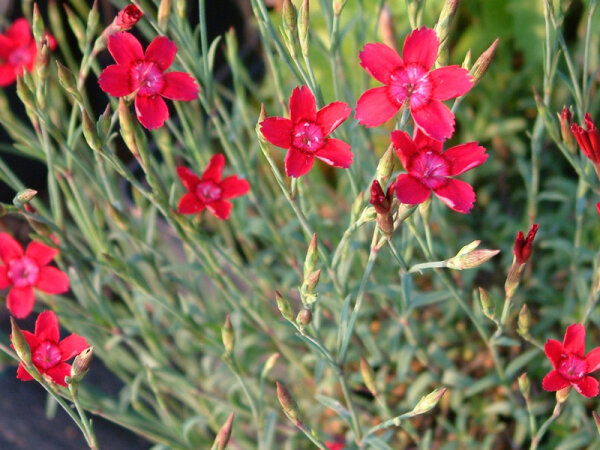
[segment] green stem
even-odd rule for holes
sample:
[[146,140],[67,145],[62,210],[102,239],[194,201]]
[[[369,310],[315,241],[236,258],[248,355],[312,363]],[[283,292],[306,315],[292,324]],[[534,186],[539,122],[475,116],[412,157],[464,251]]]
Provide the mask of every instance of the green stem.
[[537,433],[533,438],[530,446],[530,450],[536,450],[538,447],[541,440],[550,426],[559,416],[562,409],[562,403],[557,402],[554,409],[552,414],[542,425],[539,429]]

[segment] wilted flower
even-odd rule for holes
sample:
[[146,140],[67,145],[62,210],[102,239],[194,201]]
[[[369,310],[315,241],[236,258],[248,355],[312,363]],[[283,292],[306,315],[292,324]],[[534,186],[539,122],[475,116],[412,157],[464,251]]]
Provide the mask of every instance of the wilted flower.
[[518,232],[513,249],[514,255],[517,262],[520,265],[527,263],[531,255],[533,242],[534,242],[535,236],[538,230],[539,226],[538,224],[533,224],[530,228],[526,237],[522,231]]

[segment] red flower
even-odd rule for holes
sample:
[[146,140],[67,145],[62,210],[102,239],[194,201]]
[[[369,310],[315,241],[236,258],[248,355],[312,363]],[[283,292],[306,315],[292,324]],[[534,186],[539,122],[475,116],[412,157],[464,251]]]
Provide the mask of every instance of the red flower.
[[249,191],[250,185],[245,179],[240,179],[236,174],[222,179],[222,173],[225,163],[224,154],[215,154],[210,161],[200,178],[188,168],[180,166],[177,171],[182,183],[188,192],[181,199],[178,206],[178,212],[182,214],[195,214],[207,209],[220,219],[225,220],[229,217],[232,205],[227,199],[233,198],[244,195]]
[[342,442],[325,442],[325,444],[328,450],[343,450],[344,448],[344,443]]
[[390,211],[392,204],[392,197],[395,186],[394,182],[389,184],[386,194],[383,190],[378,180],[374,180],[372,183],[371,190],[370,202],[373,206],[378,214],[386,214]]
[[533,242],[537,233],[539,226],[538,224],[533,224],[530,228],[528,232],[527,237],[525,237],[523,232],[519,231],[517,235],[513,249],[513,252],[516,260],[519,265],[525,264],[529,259],[531,255]]
[[[37,52],[37,46],[28,22],[24,17],[16,20],[6,31],[5,34],[0,34],[0,86],[7,86],[15,82],[17,77],[23,73],[24,68],[31,72],[35,64]],[[55,49],[56,43],[52,35],[46,34],[50,50]]]
[[129,4],[118,13],[113,23],[117,27],[119,31],[126,31],[132,28],[140,20],[144,13],[134,4]]
[[402,58],[396,51],[382,43],[366,44],[360,54],[361,66],[372,76],[385,85],[365,91],[357,102],[356,117],[360,123],[368,127],[378,126],[393,117],[404,104],[408,102],[415,124],[434,139],[443,140],[450,137],[454,130],[454,114],[441,102],[463,95],[471,89],[473,81],[468,71],[458,66],[449,66],[431,70],[437,58],[439,43],[435,30],[423,27],[412,32],[405,40]]
[[572,124],[571,130],[584,154],[596,165],[600,164],[600,133],[592,121],[589,113],[586,113],[584,119],[586,128],[585,130],[577,124]]
[[[24,330],[22,332],[30,348],[33,364],[40,373],[48,377],[55,383],[66,387],[65,378],[71,374],[71,365],[64,362],[79,354],[90,346],[84,338],[74,333],[59,342],[59,325],[55,313],[51,311],[43,311],[37,318],[35,326],[35,334]],[[20,363],[17,370],[17,378],[23,381],[28,381],[33,379],[25,368],[24,364]]]
[[391,139],[397,154],[404,167],[408,173],[399,175],[396,181],[396,195],[401,203],[410,204],[418,204],[426,201],[432,192],[450,208],[461,213],[468,213],[475,202],[475,194],[469,183],[449,177],[461,174],[482,164],[489,157],[485,153],[486,149],[475,142],[466,143],[453,147],[442,152],[443,143],[430,138],[417,128],[415,134],[414,141],[406,132],[397,130],[391,133]]
[[333,167],[348,168],[353,160],[353,155],[350,149],[350,145],[340,140],[328,137],[350,114],[351,110],[346,103],[337,101],[329,104],[317,111],[315,99],[312,92],[305,86],[294,88],[290,98],[290,119],[279,117],[273,117],[267,118],[260,123],[262,135],[272,144],[289,150],[285,158],[286,175],[293,177],[299,177],[309,172],[312,167],[315,157]]
[[113,97],[121,97],[135,93],[135,105],[137,117],[141,124],[148,129],[155,129],[161,127],[169,116],[168,108],[162,97],[174,100],[191,101],[197,98],[198,87],[194,79],[188,74],[184,72],[165,72],[173,62],[177,49],[174,43],[166,37],[158,36],[150,44],[144,53],[141,44],[132,34],[125,32],[121,32],[110,35],[108,42],[108,49],[117,63],[106,67],[100,75],[99,82],[101,89]]
[[556,391],[571,385],[582,395],[589,398],[597,396],[599,392],[599,382],[594,378],[586,375],[600,369],[600,347],[595,348],[585,356],[585,327],[580,323],[569,326],[566,331],[563,343],[549,338],[544,347],[546,355],[551,362],[554,369],[543,378],[543,388],[548,391]]
[[7,295],[7,307],[16,318],[25,318],[32,310],[35,298],[34,287],[49,294],[60,294],[69,291],[69,277],[57,268],[48,265],[59,251],[42,243],[33,241],[29,244],[24,253],[20,244],[7,233],[0,233],[0,258],[5,265],[0,265],[0,290],[13,286]]

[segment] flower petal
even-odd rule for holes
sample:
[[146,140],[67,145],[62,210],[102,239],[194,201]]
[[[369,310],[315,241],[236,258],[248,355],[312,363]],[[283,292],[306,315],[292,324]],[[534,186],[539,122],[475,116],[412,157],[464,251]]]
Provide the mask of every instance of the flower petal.
[[150,61],[155,63],[158,67],[163,72],[171,66],[175,57],[177,50],[177,48],[173,41],[163,36],[156,36],[146,49],[145,56],[145,61],[149,62]]
[[212,156],[209,162],[202,175],[202,181],[211,180],[217,183],[221,182],[222,174],[225,164],[225,158],[223,154],[219,153]]
[[285,157],[285,168],[287,176],[292,177],[299,177],[304,175],[309,172],[313,165],[314,159],[314,155],[300,151],[294,148],[290,148]]
[[59,340],[59,323],[56,314],[50,310],[46,310],[39,314],[35,324],[35,336],[40,342],[47,341],[58,344]]
[[198,96],[198,86],[194,78],[187,73],[183,72],[169,72],[164,74],[164,80],[165,84],[161,95],[171,100],[186,101],[190,101],[195,100]]
[[590,398],[597,396],[599,392],[599,382],[595,378],[590,376],[586,376],[586,377],[576,382],[571,383],[579,393],[585,397]]
[[137,118],[144,127],[150,130],[160,128],[169,117],[169,111],[166,104],[162,98],[158,95],[152,96],[145,96],[137,95],[135,99],[135,106]]
[[0,87],[8,86],[12,84],[16,81],[17,75],[17,70],[12,65],[6,64],[0,64]]
[[201,181],[199,177],[190,169],[186,167],[182,166],[178,166],[176,170],[179,177],[186,190],[192,192],[195,190],[197,184]]
[[98,81],[100,88],[111,96],[116,97],[122,97],[131,94],[135,90],[131,87],[129,70],[127,66],[116,64],[106,67],[99,76]]
[[417,126],[423,130],[423,132],[435,140],[442,141],[452,136],[455,122],[454,115],[446,105],[436,100],[432,100],[427,105],[417,109],[411,108],[412,116]]
[[23,256],[23,250],[21,246],[10,234],[6,233],[0,233],[0,258],[3,262],[7,263],[16,258]]
[[204,203],[199,200],[196,195],[190,193],[186,193],[180,200],[178,206],[178,212],[181,214],[195,214],[203,211],[205,207]]
[[562,343],[556,340],[552,339],[548,339],[544,346],[544,350],[546,355],[551,362],[554,368],[556,369],[560,361],[561,357],[565,352]]
[[293,123],[296,124],[302,120],[306,120],[314,122],[316,119],[317,114],[315,97],[308,87],[304,86],[296,87],[292,92],[289,102],[290,114],[290,118]]
[[32,311],[35,298],[33,287],[29,286],[29,287],[18,288],[14,287],[11,289],[7,297],[7,306],[12,315],[19,319],[27,317]]
[[353,154],[350,150],[351,146],[345,142],[334,138],[327,138],[325,145],[315,152],[315,156],[330,166],[341,168],[349,168],[353,161]]
[[591,373],[599,369],[600,369],[600,347],[598,347],[592,350],[587,354],[585,359],[588,367],[587,373]]
[[403,67],[404,63],[399,54],[392,48],[382,43],[370,43],[365,45],[359,54],[360,64],[367,72],[377,80],[388,85],[390,76],[396,69]]
[[53,382],[57,384],[62,386],[67,387],[67,385],[65,381],[65,377],[70,376],[71,372],[71,365],[64,362],[62,362],[49,369],[44,371],[45,374],[50,377]]
[[17,379],[21,380],[22,381],[29,381],[33,380],[33,377],[29,374],[25,368],[23,363],[21,362],[18,367],[17,370]]
[[553,370],[544,377],[543,381],[542,386],[544,390],[552,392],[557,391],[566,387],[571,383],[568,380],[562,377],[556,370]]
[[488,156],[484,147],[480,146],[475,142],[471,142],[456,146],[446,150],[442,155],[443,158],[451,164],[450,169],[451,170],[450,175],[458,175],[482,164],[487,160]]
[[33,37],[29,23],[26,18],[20,18],[15,20],[11,26],[6,30],[5,35],[10,39],[19,47],[23,47],[30,43]]
[[460,213],[467,214],[471,209],[476,199],[476,197],[472,187],[467,183],[461,180],[453,179],[448,179],[448,183],[439,187],[434,190],[435,195],[450,208]]
[[345,102],[336,101],[331,103],[320,109],[317,113],[316,123],[322,128],[323,136],[327,136],[332,132],[344,121],[348,118],[352,111]]
[[289,119],[281,117],[271,117],[265,119],[260,123],[261,131],[266,140],[277,147],[286,148],[290,148],[292,142],[293,122]]
[[360,97],[357,102],[355,116],[359,123],[367,127],[373,127],[381,125],[393,117],[399,111],[399,106],[389,99],[387,86],[382,86],[365,91]]
[[436,32],[432,29],[422,27],[415,30],[406,38],[403,49],[403,55],[404,64],[407,65],[412,63],[421,65],[425,70],[430,70],[436,61],[438,54],[439,42]]
[[396,130],[391,133],[390,137],[396,153],[402,164],[404,169],[408,170],[411,158],[418,153],[418,150],[413,140],[412,140],[407,132],[399,130]]
[[584,326],[580,323],[576,324],[573,324],[568,327],[566,331],[563,343],[564,348],[566,353],[573,354],[583,358],[585,353],[585,338],[586,334]]
[[126,32],[118,32],[109,36],[108,43],[108,49],[116,62],[128,67],[134,62],[143,60],[144,56],[142,46],[136,37],[130,33]]
[[69,289],[69,280],[68,275],[57,268],[52,266],[40,267],[39,277],[35,286],[42,291],[49,294],[61,294],[67,292]]
[[59,250],[51,247],[43,243],[35,241],[30,242],[25,251],[25,255],[29,257],[35,261],[39,266],[45,266],[53,260],[55,256],[59,254]]
[[430,197],[431,190],[422,184],[421,182],[411,175],[407,174],[401,174],[396,178],[395,185],[395,191],[399,202],[412,205],[422,203]]
[[0,289],[5,289],[12,285],[12,281],[8,278],[8,267],[4,265],[0,267]]
[[[30,332],[26,330],[22,330],[23,335],[25,338],[30,348],[31,349],[35,349],[40,343],[40,341],[35,334]],[[12,334],[11,336],[11,343],[12,341]]]
[[443,101],[457,97],[466,94],[473,86],[473,78],[467,70],[456,65],[438,68],[430,73],[430,79],[433,85],[433,90],[431,94],[432,98]]
[[433,138],[424,133],[420,128],[416,127],[413,137],[416,147],[420,150],[433,151],[441,155],[443,148],[443,141],[440,141]]
[[59,342],[59,348],[61,352],[62,356],[62,361],[66,361],[81,353],[81,352],[89,347],[89,345],[86,340],[86,339],[74,333],[73,333]]
[[218,218],[222,220],[226,220],[229,216],[232,208],[231,202],[224,200],[221,200],[212,202],[206,204],[206,208]]
[[4,35],[0,34],[0,59],[2,60],[6,60],[11,52],[13,51],[14,45],[13,40],[8,37]]
[[238,197],[246,194],[250,190],[250,185],[247,180],[240,178],[239,179],[237,175],[233,175],[225,178],[221,181],[220,186],[222,190],[222,199],[228,199]]

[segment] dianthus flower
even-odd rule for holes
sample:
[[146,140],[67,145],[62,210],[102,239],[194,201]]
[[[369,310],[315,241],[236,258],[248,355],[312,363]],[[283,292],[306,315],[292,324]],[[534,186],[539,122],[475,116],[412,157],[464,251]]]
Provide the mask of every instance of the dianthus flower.
[[351,110],[346,103],[337,101],[329,104],[317,111],[314,96],[308,87],[304,86],[294,88],[289,101],[290,118],[276,117],[267,118],[260,123],[262,133],[266,140],[278,147],[288,149],[285,159],[285,166],[286,174],[291,177],[299,177],[309,172],[316,157],[332,167],[347,168],[352,164],[353,156],[349,144],[338,139],[328,137],[350,114]]
[[182,183],[188,192],[181,198],[178,207],[178,212],[182,214],[195,214],[207,209],[220,219],[225,220],[230,216],[232,205],[228,200],[246,194],[250,187],[249,183],[235,175],[222,179],[222,173],[225,163],[224,154],[216,154],[210,160],[201,177],[199,177],[187,167],[177,167],[177,172]]
[[[35,333],[21,330],[30,349],[33,364],[40,373],[57,384],[66,387],[65,377],[71,375],[71,365],[65,362],[79,354],[89,346],[84,338],[74,333],[59,342],[59,324],[55,313],[51,311],[45,311],[39,314],[35,324]],[[22,361],[17,368],[17,378],[23,381],[29,381],[34,379],[26,370]]]
[[589,112],[584,115],[585,129],[574,122],[571,126],[571,130],[576,140],[584,154],[588,158],[593,162],[600,177],[600,133],[592,121]]
[[102,32],[102,39],[106,42],[111,35],[123,31],[127,31],[134,27],[142,17],[143,13],[136,4],[129,4],[118,12],[110,25]]
[[11,288],[7,297],[7,306],[10,312],[17,318],[24,318],[32,311],[35,298],[34,287],[49,294],[60,294],[69,291],[69,277],[57,268],[48,265],[59,251],[42,243],[33,241],[29,244],[24,253],[20,244],[7,233],[0,233],[0,260],[4,263],[0,267],[0,289]]
[[197,98],[198,87],[194,79],[188,74],[184,72],[165,72],[172,64],[178,49],[173,42],[164,36],[157,36],[149,45],[144,53],[141,44],[132,34],[125,32],[120,32],[111,35],[108,39],[108,48],[117,64],[106,67],[100,75],[99,82],[101,89],[113,97],[122,97],[135,94],[135,106],[137,117],[141,124],[148,129],[155,129],[161,127],[169,116],[169,111],[163,97],[173,100],[191,101]]
[[585,338],[586,332],[584,326],[580,323],[569,326],[566,331],[563,343],[549,338],[544,347],[546,355],[552,364],[553,370],[546,375],[543,380],[543,388],[547,391],[558,391],[570,385],[574,387],[579,393],[588,398],[597,396],[599,392],[599,384],[597,379],[586,375],[600,369],[600,347],[593,349],[585,357]]
[[328,450],[343,450],[345,446],[343,442],[332,442],[326,441],[325,444]]
[[398,175],[395,182],[396,196],[401,203],[410,204],[417,204],[422,203],[430,197],[431,191],[450,208],[461,213],[468,213],[475,202],[475,194],[471,186],[466,182],[452,178],[482,164],[487,158],[486,149],[475,142],[466,143],[442,151],[443,143],[427,136],[420,129],[416,129],[414,140],[405,132],[397,130],[391,133],[391,139],[396,152],[402,164],[408,173]]
[[473,85],[472,77],[467,70],[455,65],[431,70],[438,56],[439,40],[434,30],[423,27],[412,32],[405,40],[402,57],[396,51],[384,44],[378,43],[366,44],[359,55],[362,67],[372,76],[385,85],[368,90],[362,94],[357,103],[356,117],[360,123],[368,127],[378,126],[393,117],[404,104],[408,103],[415,124],[431,137],[438,140],[445,140],[454,133],[454,115],[442,101],[448,100],[463,95],[470,90]]
[[[34,68],[37,52],[37,46],[28,22],[24,17],[16,20],[6,31],[4,34],[0,34],[0,86],[7,86],[15,82],[17,76],[22,75],[24,68],[31,72]],[[51,35],[46,34],[46,38],[50,49],[53,50],[57,44]]]
[[518,265],[522,265],[528,262],[531,255],[533,243],[537,232],[539,227],[539,224],[533,224],[530,228],[526,237],[522,231],[519,231],[516,237],[513,249],[513,253],[516,261]]

